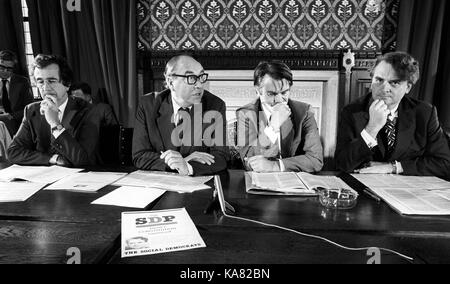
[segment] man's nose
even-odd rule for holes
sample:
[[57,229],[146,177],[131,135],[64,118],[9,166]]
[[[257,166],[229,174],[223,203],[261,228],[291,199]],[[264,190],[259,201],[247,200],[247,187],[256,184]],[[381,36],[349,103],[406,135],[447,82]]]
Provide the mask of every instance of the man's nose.
[[383,88],[384,92],[391,92],[392,88],[391,84],[387,81],[386,80],[383,84]]

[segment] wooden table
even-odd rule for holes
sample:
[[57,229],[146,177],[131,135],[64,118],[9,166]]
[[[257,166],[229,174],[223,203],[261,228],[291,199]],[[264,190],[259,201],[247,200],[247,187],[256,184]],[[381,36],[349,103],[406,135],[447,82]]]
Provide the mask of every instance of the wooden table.
[[[148,206],[147,210],[159,210],[185,207],[206,243],[206,248],[166,254],[120,259],[120,213],[133,209],[89,204],[94,200],[112,191],[116,187],[108,186],[97,193],[91,194],[42,190],[24,203],[0,203],[0,263],[65,263],[71,258],[66,253],[72,247],[80,249],[82,263],[106,263],[241,264],[328,263],[367,263],[370,257],[366,251],[358,252],[347,251],[320,240],[308,238],[277,229],[224,217],[217,209],[210,214],[205,214],[204,210],[212,199],[212,189],[186,194],[168,192],[161,198]],[[415,263],[450,263],[450,217],[413,217],[401,216],[384,203],[378,203],[361,192],[356,208],[345,211],[328,210],[322,207],[316,198],[289,197],[252,195],[245,192],[243,171],[230,171],[221,177],[226,200],[235,207],[237,216],[269,223],[328,238],[343,245],[353,247],[381,247],[393,249],[415,258]],[[404,259],[389,253],[382,253],[381,263],[407,263]],[[360,190],[354,180],[347,180],[355,189]]]

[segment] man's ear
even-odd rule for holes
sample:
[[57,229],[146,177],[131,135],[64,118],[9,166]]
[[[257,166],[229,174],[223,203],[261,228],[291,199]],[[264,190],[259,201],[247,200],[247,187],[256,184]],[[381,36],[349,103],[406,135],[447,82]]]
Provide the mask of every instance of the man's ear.
[[414,85],[408,82],[407,85],[406,94],[410,94],[409,93],[411,90],[413,86]]

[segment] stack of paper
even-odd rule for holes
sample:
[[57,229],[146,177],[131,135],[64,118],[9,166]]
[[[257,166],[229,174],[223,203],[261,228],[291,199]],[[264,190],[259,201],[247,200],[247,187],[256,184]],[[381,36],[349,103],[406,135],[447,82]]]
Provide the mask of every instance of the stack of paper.
[[261,194],[274,194],[308,196],[318,195],[316,191],[318,188],[339,189],[351,189],[348,185],[339,178],[334,176],[320,176],[302,172],[298,173],[291,172],[269,173],[263,173],[249,172],[245,174],[246,176],[246,189],[248,193]]
[[154,188],[136,187],[120,187],[114,191],[92,202],[91,204],[117,206],[121,207],[138,208],[144,209],[147,205],[151,203],[165,193],[165,190],[158,189]]
[[0,170],[0,181],[6,181],[21,180],[33,182],[38,183],[43,183],[48,184],[52,183],[69,175],[82,171],[82,169],[76,169],[68,168],[57,166],[44,167],[32,166],[24,166],[14,165],[10,167],[2,170]]
[[186,193],[191,193],[198,190],[206,189],[211,188],[204,184],[211,179],[211,176],[205,177],[188,177],[170,173],[141,171],[137,171],[132,173],[131,173],[113,184],[116,185],[123,186],[146,187],[157,188],[165,190]]
[[352,175],[387,203],[395,210],[401,214],[410,215],[450,215],[450,183],[435,177],[427,177],[369,174],[356,174]]
[[21,202],[25,201],[36,193],[46,185],[41,183],[23,182],[0,182],[0,202]]
[[60,180],[53,184],[47,187],[46,190],[63,190],[70,191],[91,192],[95,192],[125,176],[127,173],[101,172],[89,172],[85,173],[76,173],[69,176]]

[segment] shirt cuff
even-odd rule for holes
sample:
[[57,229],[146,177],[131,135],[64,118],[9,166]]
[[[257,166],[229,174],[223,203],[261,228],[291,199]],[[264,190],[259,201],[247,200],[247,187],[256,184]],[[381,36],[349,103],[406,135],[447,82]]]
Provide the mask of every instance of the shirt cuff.
[[54,130],[52,133],[52,134],[56,140],[65,130],[63,127],[61,130],[60,130]]
[[286,170],[285,166],[282,160],[280,158],[279,160],[280,172],[285,172]]
[[187,163],[188,171],[189,172],[188,175],[191,176],[194,174],[193,167],[188,163],[190,162],[185,162]]
[[403,174],[404,172],[404,170],[401,163],[397,161],[395,161],[396,165],[396,170],[397,170],[396,174]]
[[269,138],[272,144],[275,144],[277,141],[279,136],[279,132],[275,132],[273,128],[269,126],[267,126],[264,130],[265,135]]
[[375,139],[364,129],[361,133],[361,135],[363,139],[369,148],[371,149],[377,146],[378,144],[377,140]]
[[49,162],[50,164],[55,165],[57,164],[58,155],[56,154],[52,156]]

